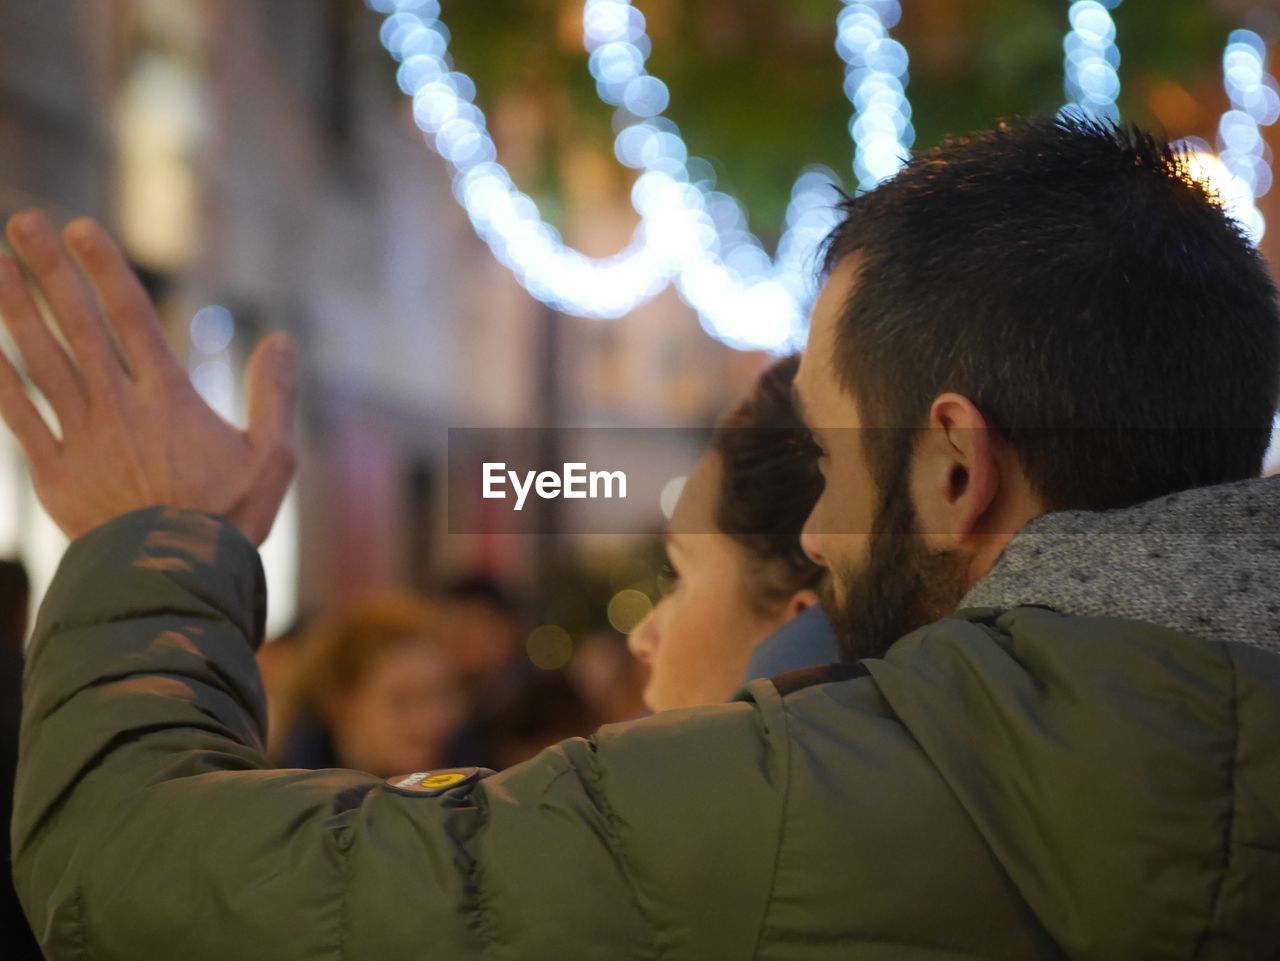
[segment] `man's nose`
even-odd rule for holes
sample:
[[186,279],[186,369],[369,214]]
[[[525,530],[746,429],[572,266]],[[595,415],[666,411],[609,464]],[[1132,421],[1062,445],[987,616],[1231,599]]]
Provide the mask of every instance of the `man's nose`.
[[823,567],[828,567],[821,545],[821,539],[816,531],[815,517],[816,511],[809,515],[801,534],[800,543],[803,551],[813,563]]

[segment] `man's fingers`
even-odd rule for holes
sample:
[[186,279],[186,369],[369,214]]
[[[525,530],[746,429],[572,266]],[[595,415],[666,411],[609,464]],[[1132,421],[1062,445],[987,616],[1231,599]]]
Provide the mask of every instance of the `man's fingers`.
[[26,393],[21,377],[5,355],[0,351],[0,416],[17,439],[32,467],[33,473],[38,474],[53,461],[57,454],[58,442]]
[[0,313],[22,356],[32,380],[50,403],[65,432],[80,425],[86,418],[87,400],[82,382],[62,347],[49,329],[26,288],[16,263],[9,257],[0,256]]
[[271,449],[277,447],[292,448],[296,391],[296,352],[290,337],[282,332],[266,337],[254,351],[247,364],[246,376],[249,424],[247,432],[250,445],[258,457],[266,456]]
[[113,345],[79,273],[68,256],[54,227],[43,213],[37,210],[27,210],[15,215],[8,223],[8,234],[11,244],[32,271],[88,383],[105,386],[116,382],[122,377],[122,370]]
[[281,450],[264,465],[253,486],[231,513],[231,519],[248,538],[260,546],[269,536],[293,478],[295,466],[295,461],[291,450]]
[[117,245],[101,226],[89,218],[81,218],[68,225],[64,233],[68,247],[93,289],[108,321],[118,337],[128,363],[137,377],[156,376],[176,382],[186,380],[185,374],[165,339],[150,299]]
[[246,373],[249,421],[247,436],[255,461],[253,486],[233,513],[235,522],[255,543],[262,544],[270,531],[293,476],[295,464],[293,438],[296,395],[296,351],[288,334],[276,333],[263,340],[249,358]]

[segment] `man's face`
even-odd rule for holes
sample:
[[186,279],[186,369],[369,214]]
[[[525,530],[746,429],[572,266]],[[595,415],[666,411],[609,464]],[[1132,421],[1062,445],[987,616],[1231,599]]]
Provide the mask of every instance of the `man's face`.
[[877,478],[867,455],[861,430],[879,426],[864,424],[855,400],[839,383],[835,370],[837,320],[858,289],[857,259],[849,258],[832,273],[815,306],[809,337],[795,381],[797,405],[821,452],[819,465],[825,484],[802,533],[802,543],[809,556],[832,571],[834,618],[846,659],[881,655],[899,637],[953,611],[965,591],[965,559],[954,551],[930,551],[919,531],[911,490],[910,456],[904,458],[891,477]]
[[[858,570],[866,564],[870,548],[870,534],[878,505],[877,489],[860,438],[861,417],[855,400],[838,383],[834,365],[837,322],[857,284],[856,262],[848,259],[835,270],[823,288],[814,309],[808,341],[796,375],[793,392],[799,412],[820,452],[819,467],[824,479],[824,489],[811,512],[802,535],[802,545],[812,559],[834,570]],[[846,579],[836,575],[831,582],[836,603],[843,604]]]

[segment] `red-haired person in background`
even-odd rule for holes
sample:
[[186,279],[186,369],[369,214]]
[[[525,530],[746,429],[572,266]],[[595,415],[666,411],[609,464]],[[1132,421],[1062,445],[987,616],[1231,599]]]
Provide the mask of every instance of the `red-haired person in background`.
[[439,618],[426,602],[409,593],[387,592],[368,596],[309,625],[301,640],[301,658],[281,760],[285,766],[307,768],[354,767],[384,776],[439,765],[462,717],[463,696],[457,673],[447,651],[438,640]]

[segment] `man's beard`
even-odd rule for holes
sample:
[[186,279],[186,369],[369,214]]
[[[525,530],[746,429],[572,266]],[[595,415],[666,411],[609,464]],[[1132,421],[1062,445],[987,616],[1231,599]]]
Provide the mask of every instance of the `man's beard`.
[[910,498],[908,476],[891,478],[870,533],[867,564],[860,571],[837,563],[832,573],[840,583],[831,613],[844,662],[852,662],[868,657],[882,657],[899,638],[954,612],[966,589],[966,559],[957,551],[930,551],[918,529],[916,513]]

